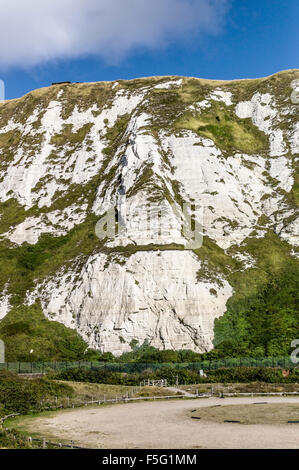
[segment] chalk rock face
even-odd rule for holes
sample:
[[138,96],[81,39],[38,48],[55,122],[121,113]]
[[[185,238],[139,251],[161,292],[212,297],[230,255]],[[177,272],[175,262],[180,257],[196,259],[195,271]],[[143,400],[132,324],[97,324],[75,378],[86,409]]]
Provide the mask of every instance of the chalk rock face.
[[[43,287],[48,294],[43,297],[44,310],[48,315],[52,312],[60,312],[56,319],[71,327],[73,323],[72,315],[75,310],[80,320],[79,333],[87,340],[92,347],[99,347],[104,351],[108,350],[116,354],[126,350],[131,341],[137,338],[141,342],[147,340],[156,348],[179,349],[177,348],[208,350],[212,347],[211,336],[214,320],[222,314],[227,300],[233,292],[226,280],[221,286],[212,282],[196,283],[196,274],[200,266],[200,261],[190,251],[168,250],[155,252],[135,252],[124,265],[112,260],[106,268],[107,255],[97,255],[90,259],[80,274],[80,282],[74,283],[67,280],[68,275],[64,275],[58,283],[54,280]],[[214,295],[210,294],[213,289]]]
[[299,76],[298,71],[288,71],[265,79],[230,82],[212,82],[197,79],[166,77],[104,83],[61,85],[35,91],[20,99],[0,104],[0,249],[6,249],[0,281],[0,320],[18,303],[40,303],[46,316],[78,331],[91,347],[116,354],[130,350],[133,339],[141,344],[146,340],[157,348],[190,349],[201,352],[213,349],[214,321],[225,313],[227,301],[235,292],[229,275],[237,271],[259,269],[260,260],[251,250],[251,239],[262,239],[271,233],[295,256],[298,243],[298,218],[295,185],[299,140],[298,105],[294,97]]

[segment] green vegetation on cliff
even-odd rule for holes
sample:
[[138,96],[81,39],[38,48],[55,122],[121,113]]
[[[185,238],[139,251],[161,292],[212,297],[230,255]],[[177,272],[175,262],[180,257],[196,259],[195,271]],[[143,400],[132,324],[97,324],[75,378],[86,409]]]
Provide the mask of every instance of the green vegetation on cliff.
[[[0,337],[6,341],[8,360],[73,360],[85,357],[86,344],[75,332],[45,318],[39,306],[25,307],[26,295],[37,286],[70,269],[75,279],[90,256],[97,253],[108,254],[107,263],[117,254],[121,263],[137,251],[182,250],[184,245],[170,243],[160,246],[155,243],[139,246],[133,242],[123,247],[109,248],[96,237],[94,230],[98,218],[94,214],[94,204],[112,188],[114,196],[119,190],[122,179],[120,163],[129,145],[134,149],[135,130],[130,137],[127,133],[129,123],[144,112],[148,119],[139,131],[154,138],[161,155],[161,162],[170,172],[165,180],[156,170],[153,156],[156,152],[151,148],[142,165],[136,167],[129,179],[134,182],[126,193],[127,197],[135,196],[143,190],[148,192],[148,202],[158,203],[164,200],[180,204],[183,200],[182,184],[168,176],[175,173],[174,163],[162,144],[161,135],[186,135],[186,130],[212,140],[224,157],[233,157],[236,152],[244,152],[253,158],[240,157],[240,165],[253,170],[259,165],[255,162],[261,155],[265,160],[265,168],[258,175],[260,182],[283,197],[278,212],[273,212],[272,223],[265,213],[257,222],[255,229],[240,246],[234,246],[227,250],[222,249],[208,235],[204,236],[203,246],[194,252],[202,263],[197,275],[197,282],[212,282],[221,286],[226,279],[233,288],[233,294],[227,303],[227,309],[223,316],[215,321],[215,350],[203,356],[210,357],[248,356],[255,357],[289,355],[291,341],[299,336],[299,316],[297,304],[298,261],[291,254],[292,247],[275,233],[282,211],[288,213],[282,223],[293,222],[298,204],[298,174],[290,147],[290,136],[297,117],[293,110],[274,122],[275,129],[285,130],[286,168],[293,169],[294,185],[289,192],[278,186],[278,176],[271,176],[271,166],[275,159],[269,154],[269,137],[248,118],[239,119],[234,109],[237,102],[250,100],[255,93],[271,93],[276,109],[290,105],[290,81],[298,77],[298,71],[287,71],[265,79],[222,82],[185,78],[181,78],[181,85],[163,89],[154,87],[179,77],[160,77],[120,82],[114,86],[110,83],[61,85],[35,91],[18,100],[14,100],[0,105],[0,124],[5,127],[11,119],[19,124],[19,128],[0,133],[0,182],[7,176],[7,167],[15,160],[15,166],[30,168],[30,159],[39,154],[45,132],[21,132],[22,127],[37,109],[38,119],[32,123],[32,130],[38,131],[44,114],[50,103],[57,100],[61,100],[61,119],[68,119],[77,106],[77,111],[91,110],[91,115],[97,118],[103,109],[108,110],[118,92],[124,99],[141,91],[145,98],[134,111],[126,109],[126,105],[120,105],[125,114],[113,115],[111,121],[104,119],[103,129],[95,136],[95,123],[85,123],[74,132],[74,124],[65,123],[49,140],[51,151],[46,157],[51,163],[50,171],[32,185],[33,201],[30,208],[23,206],[17,190],[10,190],[0,203],[0,292],[8,296],[7,300],[12,309],[0,323]],[[9,241],[5,234],[30,217],[36,218],[34,224],[38,225],[41,218],[54,211],[63,211],[75,203],[80,211],[85,205],[83,221],[64,235],[42,234],[35,245],[24,243],[19,246]],[[153,349],[126,353],[122,360],[145,360],[177,362],[194,359],[191,352],[171,351],[159,352]],[[86,162],[92,176],[82,175],[82,183],[73,183],[72,174],[76,161],[71,168],[63,165],[78,150],[90,153]],[[231,93],[232,104],[210,99],[208,108],[195,106],[201,101],[208,98],[218,86]],[[39,204],[38,197],[48,182],[53,182],[54,193],[49,205]],[[215,221],[224,224],[230,231],[238,230],[238,222],[223,216]],[[245,269],[237,254],[251,257],[253,264]],[[235,214],[242,207],[235,201]],[[59,158],[61,166],[52,171]],[[257,230],[264,230],[264,235],[258,237]],[[93,173],[93,167],[99,160],[100,164]],[[98,140],[103,140],[103,146],[97,146]],[[234,170],[228,166],[225,175]],[[217,296],[217,291],[211,288],[212,295]],[[74,311],[72,316],[77,317],[80,312]],[[247,189],[245,184],[242,190],[243,196]],[[218,192],[211,192],[209,196],[216,196]],[[266,192],[264,198],[271,197]]]
[[244,241],[241,247],[233,247],[227,252],[231,255],[234,249],[250,254],[255,261],[255,265],[247,270],[231,272],[227,277],[234,289],[234,293],[227,303],[227,309],[223,316],[215,321],[215,337],[214,344],[219,355],[224,357],[239,356],[262,357],[282,355],[287,357],[291,352],[291,342],[299,336],[298,284],[299,274],[298,260],[290,254],[291,248],[289,244],[281,240],[274,232],[269,230],[263,238],[250,237]]
[[26,306],[14,307],[0,323],[0,338],[5,342],[6,350],[6,362],[22,361],[25,362],[64,360],[72,361],[81,360],[85,357],[85,353],[87,349],[87,345],[75,330],[65,327],[63,324],[46,319],[40,306],[35,305],[31,306]]

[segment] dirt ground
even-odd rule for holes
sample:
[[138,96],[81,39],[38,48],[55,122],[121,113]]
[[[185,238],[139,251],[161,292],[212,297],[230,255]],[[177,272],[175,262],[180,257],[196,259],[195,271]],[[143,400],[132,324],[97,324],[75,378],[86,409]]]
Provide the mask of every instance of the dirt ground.
[[[221,423],[205,420],[191,419],[192,413],[197,409],[219,405],[245,405],[255,410],[255,402],[260,401],[255,398],[232,398],[182,399],[151,402],[133,402],[125,404],[78,409],[35,418],[27,418],[20,421],[18,427],[28,433],[37,433],[49,438],[64,442],[73,440],[76,445],[93,448],[125,449],[142,448],[148,449],[221,448],[299,448],[299,424],[255,424]],[[265,401],[279,405],[284,403],[299,404],[299,397],[267,397]]]

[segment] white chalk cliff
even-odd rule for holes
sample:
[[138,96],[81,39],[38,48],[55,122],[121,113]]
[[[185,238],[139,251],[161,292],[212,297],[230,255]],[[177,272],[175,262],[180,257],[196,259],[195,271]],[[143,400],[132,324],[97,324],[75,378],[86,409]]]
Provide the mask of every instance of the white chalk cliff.
[[[20,247],[38,247],[45,234],[62,242],[46,260],[33,269],[33,283],[20,294],[11,274],[1,274],[0,321],[18,301],[31,305],[39,300],[46,316],[78,331],[91,347],[117,354],[130,350],[132,339],[142,343],[147,340],[157,348],[191,349],[200,352],[212,350],[214,320],[225,313],[227,301],[235,292],[226,274],[217,268],[214,273],[204,269],[207,260],[200,255],[206,239],[225,255],[238,261],[240,270],[252,269],[258,262],[246,247],[249,237],[262,239],[269,230],[290,246],[294,257],[298,243],[298,215],[293,196],[296,180],[296,166],[299,150],[298,99],[299,71],[289,71],[265,79],[230,82],[218,82],[176,77],[163,77],[106,83],[59,85],[35,91],[20,99],[0,104],[0,234],[2,246],[19,256]],[[110,233],[103,241],[96,236],[96,223],[117,207],[118,225],[115,235]]]

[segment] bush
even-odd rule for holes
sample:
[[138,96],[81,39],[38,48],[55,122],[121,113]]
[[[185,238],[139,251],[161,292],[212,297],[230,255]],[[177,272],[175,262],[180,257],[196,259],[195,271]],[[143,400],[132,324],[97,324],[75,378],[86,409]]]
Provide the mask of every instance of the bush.
[[299,378],[299,373],[298,369],[292,369],[288,377],[284,377],[281,369],[270,368],[246,367],[239,367],[235,368],[225,368],[219,369],[212,371],[208,371],[207,374],[206,382],[221,383],[244,383],[255,382],[278,383],[288,383],[297,382]]
[[212,370],[206,372],[206,377],[201,376],[198,369],[193,370],[168,367],[162,367],[154,371],[151,369],[146,369],[141,372],[129,373],[117,372],[105,369],[86,370],[82,369],[70,369],[55,375],[56,379],[84,382],[99,383],[119,385],[138,385],[144,381],[166,379],[169,385],[175,384],[177,379],[181,383],[191,384],[202,383],[243,383],[256,382],[279,383],[286,383],[297,382],[299,379],[299,369],[293,369],[290,373],[288,377],[283,377],[282,370],[273,368],[243,367],[224,368]]
[[27,449],[33,447],[31,446],[30,446],[27,440],[19,432],[12,430],[14,431],[5,431],[0,429],[0,449],[7,449],[5,448],[14,449]]
[[[0,338],[5,341],[6,349],[6,356],[8,361],[37,362],[58,360],[82,360],[85,356],[87,345],[75,330],[66,327],[60,323],[48,320],[43,313],[40,305],[14,307],[0,323]],[[95,354],[88,352],[88,355]],[[32,349],[33,353],[29,354]]]
[[71,396],[74,393],[72,388],[65,384],[61,384],[45,379],[26,380],[12,373],[2,370],[0,373],[0,411],[1,415],[16,413],[27,413],[39,409],[41,400],[46,398],[53,397]]

